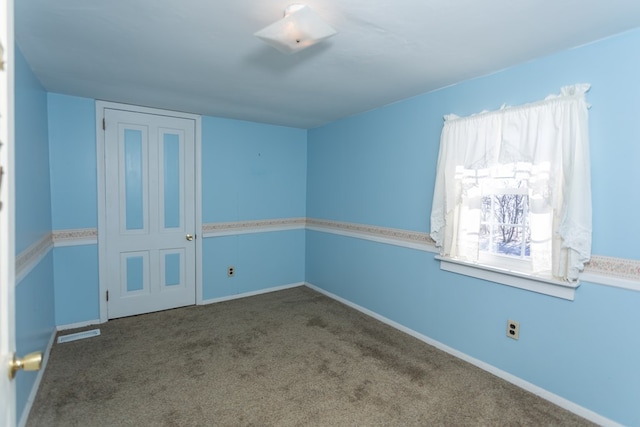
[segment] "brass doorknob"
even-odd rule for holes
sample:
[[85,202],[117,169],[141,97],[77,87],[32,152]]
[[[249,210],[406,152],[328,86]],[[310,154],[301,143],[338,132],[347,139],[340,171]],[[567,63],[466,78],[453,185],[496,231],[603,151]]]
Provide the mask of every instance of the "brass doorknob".
[[43,355],[42,352],[35,352],[27,355],[22,358],[17,359],[15,353],[9,367],[9,378],[12,380],[15,376],[18,370],[32,371],[36,371],[40,369],[42,364],[42,359]]
[[192,241],[193,239],[193,235],[189,234],[186,235],[186,240],[188,241]]

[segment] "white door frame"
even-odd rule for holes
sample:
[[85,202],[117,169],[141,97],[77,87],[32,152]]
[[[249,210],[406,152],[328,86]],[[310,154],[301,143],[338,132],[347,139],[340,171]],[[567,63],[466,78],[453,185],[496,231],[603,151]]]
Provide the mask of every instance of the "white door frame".
[[104,101],[97,100],[96,105],[96,126],[98,203],[98,238],[99,274],[100,322],[108,321],[106,294],[108,288],[107,283],[106,265],[107,255],[106,240],[100,236],[105,236],[107,231],[106,214],[105,150],[105,134],[103,127],[104,109],[112,109],[190,119],[195,120],[195,204],[196,256],[196,304],[203,304],[202,284],[202,175],[201,146],[202,145],[201,116],[192,114]]
[[14,127],[14,66],[15,62],[14,41],[14,0],[0,0],[0,39],[4,52],[0,60],[5,59],[4,71],[0,72],[0,139],[3,145],[0,149],[0,163],[4,169],[0,191],[0,201],[3,206],[0,216],[0,324],[2,328],[0,332],[0,408],[0,425],[12,426],[16,424],[16,390],[15,381],[10,381],[7,374],[9,363],[15,351],[15,230],[14,145],[15,138]]

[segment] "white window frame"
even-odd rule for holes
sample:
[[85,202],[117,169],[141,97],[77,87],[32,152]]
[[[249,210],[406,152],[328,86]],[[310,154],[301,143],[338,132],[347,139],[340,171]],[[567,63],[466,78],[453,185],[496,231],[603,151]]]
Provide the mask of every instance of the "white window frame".
[[[573,301],[575,297],[575,291],[580,285],[579,281],[574,282],[564,281],[553,278],[550,273],[546,275],[533,273],[531,262],[529,257],[522,256],[520,257],[498,254],[487,251],[479,251],[478,262],[470,262],[454,258],[437,255],[435,258],[440,261],[442,270],[464,275],[542,294]],[[481,197],[506,194],[515,194],[528,195],[528,187],[520,188],[502,188],[490,185],[488,189],[483,190]],[[529,203],[527,199],[522,227],[524,232],[529,222]],[[490,223],[493,227],[496,223]],[[498,178],[486,178],[490,179],[500,179]]]
[[447,271],[522,289],[560,298],[573,301],[575,297],[575,291],[580,285],[579,281],[574,282],[564,281],[531,273],[526,273],[501,267],[477,263],[473,263],[447,257],[436,255],[435,259],[439,260],[441,270]]

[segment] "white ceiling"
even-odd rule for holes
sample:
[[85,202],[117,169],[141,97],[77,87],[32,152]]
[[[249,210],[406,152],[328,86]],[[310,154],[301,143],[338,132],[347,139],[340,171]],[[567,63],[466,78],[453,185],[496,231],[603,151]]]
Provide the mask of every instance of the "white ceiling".
[[[533,59],[640,26],[640,0],[227,0],[16,0],[16,40],[38,78],[48,91],[105,100],[303,128],[309,128]],[[253,33],[281,18],[287,4],[305,3],[339,32],[335,37],[289,57],[258,40]]]

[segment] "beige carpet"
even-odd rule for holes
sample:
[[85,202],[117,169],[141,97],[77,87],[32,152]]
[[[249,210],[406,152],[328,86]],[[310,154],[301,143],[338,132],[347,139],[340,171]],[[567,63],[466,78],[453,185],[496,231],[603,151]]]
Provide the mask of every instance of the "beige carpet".
[[99,326],[102,334],[98,337],[55,345],[27,426],[400,426],[463,425],[502,426],[561,426],[590,425],[587,421],[483,371],[309,289],[302,287],[208,306],[196,306],[111,321]]

